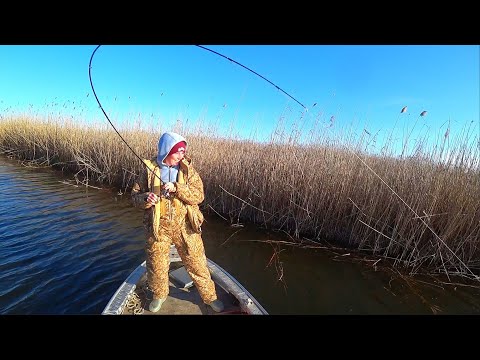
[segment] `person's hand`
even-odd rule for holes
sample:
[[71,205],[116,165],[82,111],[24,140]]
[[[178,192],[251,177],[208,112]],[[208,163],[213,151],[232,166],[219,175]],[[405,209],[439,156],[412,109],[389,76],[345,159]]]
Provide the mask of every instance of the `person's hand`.
[[159,197],[155,194],[151,192],[150,192],[146,199],[146,202],[151,204],[154,205],[159,201]]
[[172,182],[167,182],[163,187],[164,190],[168,192],[176,192],[176,187],[174,183]]

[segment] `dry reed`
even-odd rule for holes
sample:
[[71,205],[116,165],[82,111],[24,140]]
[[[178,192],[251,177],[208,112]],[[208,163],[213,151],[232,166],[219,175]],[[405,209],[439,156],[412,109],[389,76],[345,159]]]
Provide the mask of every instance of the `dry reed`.
[[[288,134],[278,128],[269,143],[215,136],[215,129],[199,128],[193,131],[181,128],[176,129],[189,139],[189,152],[204,181],[206,197],[203,207],[236,224],[248,222],[283,231],[299,241],[310,240],[336,244],[393,260],[395,265],[404,267],[413,274],[420,269],[428,269],[432,273],[454,274],[478,280],[480,271],[480,197],[479,149],[475,145],[469,146],[471,134],[467,131],[451,142],[448,152],[445,145],[448,134],[429,150],[421,139],[414,145],[412,155],[392,156],[392,145],[387,142],[379,154],[369,154],[365,136],[355,141],[328,138],[323,131],[311,132],[309,145],[299,145],[298,134]],[[22,160],[25,165],[50,166],[74,175],[79,183],[117,188],[126,194],[143,165],[108,125],[93,127],[62,119],[39,119],[26,116],[10,116],[0,121],[0,147],[4,154]],[[145,131],[138,127],[122,130],[122,135],[137,155],[150,157],[155,155],[159,132]]]

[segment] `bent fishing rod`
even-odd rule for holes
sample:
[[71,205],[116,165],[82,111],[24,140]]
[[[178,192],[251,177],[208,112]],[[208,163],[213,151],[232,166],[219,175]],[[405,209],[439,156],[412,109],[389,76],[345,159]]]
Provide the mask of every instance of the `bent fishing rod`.
[[[93,59],[96,52],[102,45],[98,45],[94,50],[90,58],[89,65],[89,78],[91,87],[95,98],[99,106],[107,120],[117,134],[134,155],[145,165],[146,165],[143,159],[136,153],[119,132],[114,125],[108,116],[101,103],[95,91],[93,83],[91,74],[92,64]],[[198,47],[207,51],[209,51],[230,61],[242,67],[263,79],[285,94],[296,102],[306,110],[308,110],[304,105],[288,93],[272,82],[258,73],[253,70],[230,58],[224,55],[205,47],[200,45],[195,45]],[[145,167],[150,171],[163,183],[160,177],[153,171],[147,166]]]
[[[347,150],[349,151],[365,166],[411,211],[416,215],[416,216],[434,236],[438,240],[444,245],[465,268],[466,270],[478,280],[480,280],[480,277],[476,276],[468,267],[446,243],[440,237],[414,209],[378,174],[357,154],[347,146]],[[99,106],[109,123],[121,139],[132,152],[142,163],[146,165],[142,158],[135,152],[118,131],[109,118],[99,100],[95,91],[91,75],[92,61],[95,54],[101,45],[98,45],[92,53],[89,64],[89,78],[93,93]],[[295,101],[307,111],[309,110],[299,101],[272,82],[263,76],[238,62],[222,54],[200,45],[194,45],[202,49],[224,58],[240,66],[266,81],[279,90]],[[147,166],[145,167],[150,171],[163,183],[159,176]],[[439,250],[439,254],[443,265],[443,258]],[[449,277],[447,272],[446,270],[447,277]]]

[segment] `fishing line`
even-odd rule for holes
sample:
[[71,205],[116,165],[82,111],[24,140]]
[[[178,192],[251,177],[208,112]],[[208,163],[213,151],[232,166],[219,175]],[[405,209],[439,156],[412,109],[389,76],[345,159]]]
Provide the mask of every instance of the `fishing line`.
[[[448,246],[435,232],[400,195],[396,193],[394,189],[389,186],[387,182],[380,177],[361,157],[348,147],[346,148],[383,183],[409,210],[413,212],[416,216],[432,233],[454,256],[465,268],[471,275],[480,280],[480,277],[476,276],[461,259],[457,256],[455,252],[448,247]],[[108,121],[112,127],[121,139],[132,152],[142,163],[146,165],[142,158],[134,151],[118,131],[109,118],[99,100],[94,88],[91,75],[92,61],[95,54],[101,45],[98,45],[92,53],[89,64],[89,74],[90,84],[97,103]],[[198,47],[205,50],[222,57],[246,69],[269,83],[295,101],[307,111],[309,110],[300,102],[271,81],[253,70],[230,58],[222,54],[200,45],[195,45]],[[154,173],[148,166],[146,166],[155,176],[161,180],[159,176]],[[440,250],[439,253],[440,257],[444,266],[443,259]],[[449,278],[447,270],[446,272],[447,277]]]

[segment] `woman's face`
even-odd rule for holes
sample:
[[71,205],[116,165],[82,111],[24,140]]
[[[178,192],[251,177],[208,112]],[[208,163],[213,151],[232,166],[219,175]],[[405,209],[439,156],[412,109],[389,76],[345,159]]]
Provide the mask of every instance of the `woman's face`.
[[180,161],[184,158],[185,154],[185,152],[183,151],[179,151],[168,155],[165,159],[165,163],[170,166],[174,166],[178,165]]

